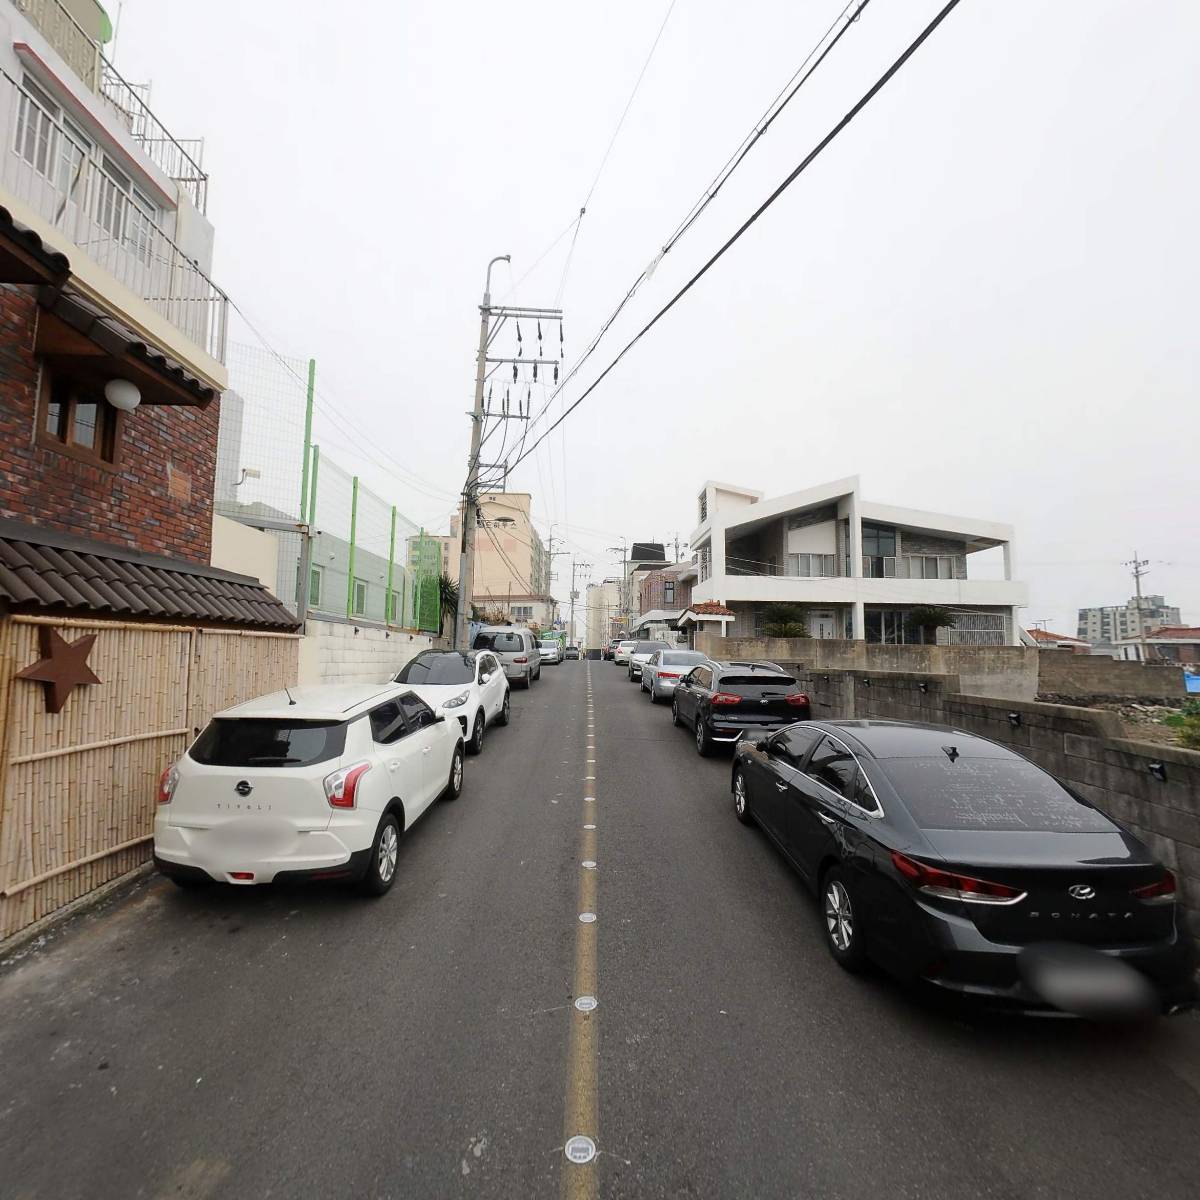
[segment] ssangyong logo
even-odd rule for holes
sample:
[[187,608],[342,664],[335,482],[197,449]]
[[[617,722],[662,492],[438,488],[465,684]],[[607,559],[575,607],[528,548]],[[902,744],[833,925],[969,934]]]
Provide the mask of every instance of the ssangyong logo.
[[1068,890],[1069,895],[1078,900],[1089,900],[1095,897],[1095,889],[1091,885],[1083,884],[1077,884],[1069,887]]
[[243,797],[249,796],[253,790],[253,785],[245,780],[240,780],[235,786],[235,790],[237,794]]

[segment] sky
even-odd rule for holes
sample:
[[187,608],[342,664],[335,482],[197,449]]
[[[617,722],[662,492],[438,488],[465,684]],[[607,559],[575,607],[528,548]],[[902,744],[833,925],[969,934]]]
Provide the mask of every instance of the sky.
[[[702,482],[719,479],[777,495],[858,473],[867,499],[1006,522],[1016,527],[1016,567],[1032,593],[1023,620],[1073,634],[1078,606],[1122,603],[1133,591],[1125,559],[1149,559],[1144,585],[1200,624],[1200,405],[1197,401],[1200,174],[1194,144],[1200,121],[1200,7],[1191,0],[963,0],[888,86],[512,476],[510,488],[533,492],[535,517],[599,580],[615,571],[619,538],[687,542]],[[204,136],[216,246],[213,275],[277,352],[318,361],[317,439],[326,453],[419,524],[444,531],[465,477],[480,298],[488,259],[511,254],[493,273],[493,300],[563,308],[566,365],[576,358],[844,7],[844,0],[612,0],[605,6],[378,0],[343,9],[296,0],[216,0],[182,7],[123,0],[114,55],[127,79],[153,81],[152,107],[176,137]],[[547,415],[556,417],[850,108],[942,6],[925,0],[873,0],[625,311]],[[556,595],[566,596],[571,567],[559,558]]]

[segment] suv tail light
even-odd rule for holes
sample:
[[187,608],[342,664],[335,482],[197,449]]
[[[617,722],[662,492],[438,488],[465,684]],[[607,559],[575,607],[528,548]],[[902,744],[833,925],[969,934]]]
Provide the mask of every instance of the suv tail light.
[[359,781],[371,767],[370,762],[362,762],[342,768],[325,777],[322,784],[330,807],[348,809],[354,808],[356,791]]
[[1172,872],[1164,867],[1164,873],[1162,878],[1150,884],[1132,890],[1131,895],[1143,902],[1157,904],[1166,904],[1174,902],[1176,891],[1176,881]]
[[785,698],[788,705],[796,707],[805,707],[809,706],[809,697],[803,693],[790,694]]
[[524,664],[528,662],[528,656],[518,656],[513,659],[515,664]]
[[939,869],[909,858],[896,851],[891,851],[891,858],[895,868],[923,893],[941,898],[984,904],[1013,904],[1023,899],[1026,893],[1007,885],[978,879]]
[[157,793],[157,804],[165,804],[170,803],[179,778],[178,769],[172,764],[166,767],[160,777]]
[[719,692],[713,695],[711,702],[714,706],[730,706],[740,704],[742,697],[735,694]]

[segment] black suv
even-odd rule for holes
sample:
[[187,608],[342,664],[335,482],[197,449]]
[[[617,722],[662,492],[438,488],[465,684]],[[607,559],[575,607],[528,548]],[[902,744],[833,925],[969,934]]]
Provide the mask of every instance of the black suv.
[[735,744],[745,732],[756,736],[811,718],[810,701],[793,677],[771,663],[707,662],[697,666],[681,679],[675,690],[672,705],[672,723],[694,728],[697,751],[702,755],[711,754],[714,744]]

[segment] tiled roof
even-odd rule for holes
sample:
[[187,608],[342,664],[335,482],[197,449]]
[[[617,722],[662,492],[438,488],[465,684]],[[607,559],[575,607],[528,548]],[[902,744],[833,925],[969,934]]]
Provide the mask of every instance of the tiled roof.
[[732,616],[737,615],[732,610],[716,602],[700,602],[702,603],[693,604],[688,611],[698,615]]
[[0,601],[14,611],[96,613],[117,618],[145,618],[290,631],[299,627],[295,616],[257,579],[205,566],[106,545],[70,535],[44,531],[19,522],[0,519]]
[[1026,631],[1035,642],[1055,643],[1068,642],[1086,645],[1090,644],[1082,639],[1072,636],[1059,634],[1037,628],[1031,628]]
[[1146,631],[1146,639],[1166,639],[1191,641],[1200,640],[1200,627],[1174,626],[1164,626]]

